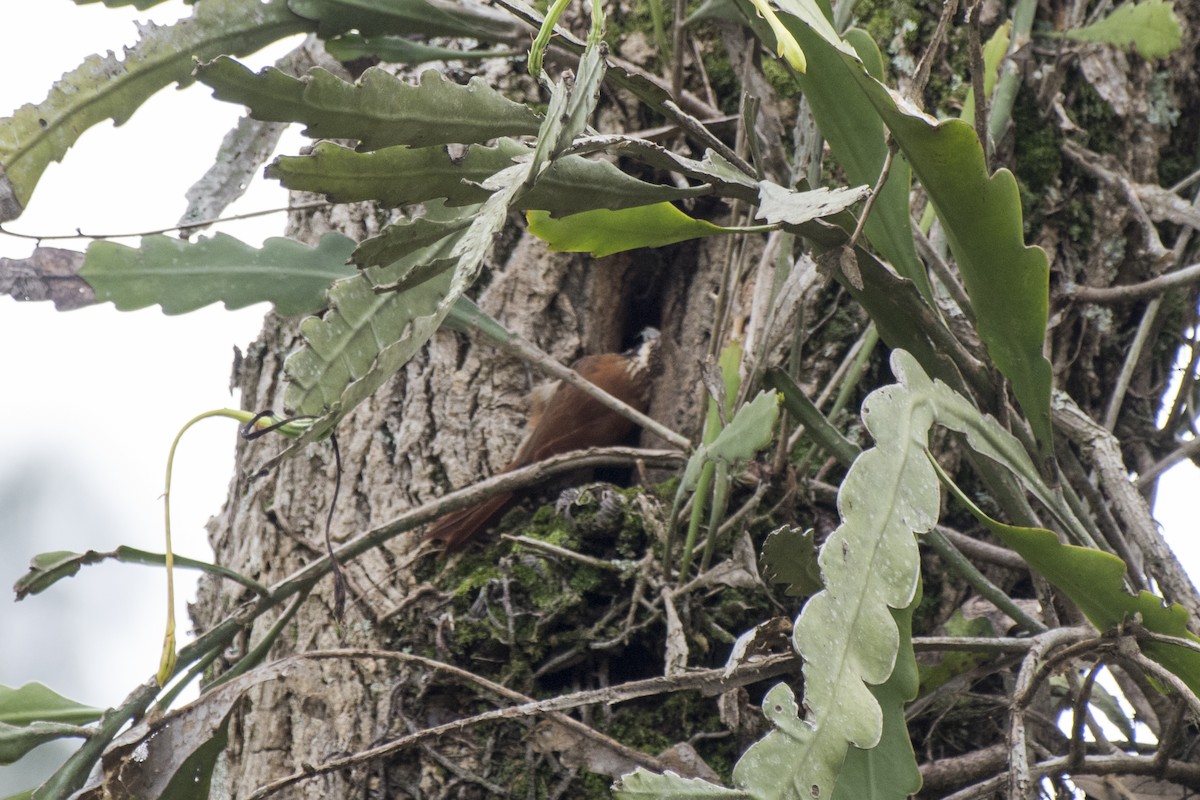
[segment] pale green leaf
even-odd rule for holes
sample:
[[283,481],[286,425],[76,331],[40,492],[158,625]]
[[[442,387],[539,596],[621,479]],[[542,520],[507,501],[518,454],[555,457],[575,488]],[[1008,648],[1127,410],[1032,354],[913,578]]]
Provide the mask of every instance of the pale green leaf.
[[720,461],[732,466],[750,460],[770,443],[778,417],[781,395],[772,391],[762,391],[752,401],[741,406],[729,423],[708,446],[708,460]]
[[[112,8],[131,5],[140,10],[144,10],[167,1],[165,0],[102,0],[103,4],[107,7]],[[86,5],[101,2],[101,0],[73,0],[78,5]]]
[[806,603],[796,623],[792,642],[804,661],[805,716],[802,720],[791,690],[783,683],[769,691],[762,705],[774,729],[748,750],[734,770],[735,785],[759,798],[797,800],[831,796],[851,743],[862,750],[878,746],[884,734],[884,714],[871,688],[889,680],[901,651],[902,636],[892,612],[912,604],[917,589],[920,565],[914,533],[928,531],[936,521],[940,503],[937,478],[924,455],[933,416],[928,401],[899,384],[873,391],[864,403],[863,420],[877,445],[856,458],[839,490],[838,505],[843,521],[821,548],[819,560],[824,587]]
[[433,244],[467,227],[477,207],[467,207],[471,214],[444,220],[435,220],[425,217],[389,224],[376,236],[362,242],[351,255],[351,261],[361,268],[386,266],[403,258],[416,250]]
[[247,106],[254,118],[265,121],[306,123],[304,134],[312,138],[359,140],[364,151],[399,145],[418,147],[450,143],[480,143],[504,136],[531,135],[537,131],[541,121],[538,115],[526,106],[507,99],[476,75],[466,86],[455,83],[432,69],[424,72],[415,86],[379,68],[369,68],[353,85],[320,68],[314,69],[300,79],[272,67],[255,73],[231,58],[221,57],[196,68],[196,79],[213,88],[215,98]]
[[784,223],[798,225],[816,219],[829,216],[845,210],[869,196],[872,189],[868,186],[834,189],[824,187],[804,192],[790,190],[766,180],[759,183],[759,208],[756,217],[772,223]]
[[1125,50],[1133,49],[1145,59],[1164,58],[1178,49],[1182,43],[1182,32],[1180,22],[1169,0],[1144,0],[1137,3],[1130,1],[1119,6],[1103,19],[1085,27],[1063,31],[1059,35],[1072,40],[1114,45]]
[[[336,282],[329,291],[330,308],[323,318],[310,317],[300,324],[306,345],[289,356],[284,366],[289,379],[284,406],[298,414],[344,413],[371,394],[389,378],[422,346],[442,322],[442,302],[448,295],[453,273],[447,271],[409,291],[376,294],[372,280],[364,273]],[[415,251],[401,262],[414,265],[448,256],[453,236],[433,246]],[[329,426],[315,425],[311,437],[320,438]]]
[[263,3],[256,0],[206,0],[195,5],[192,16],[170,26],[143,25],[140,40],[120,58],[110,52],[103,57],[94,54],[56,83],[45,100],[36,105],[26,104],[0,123],[0,223],[19,217],[48,163],[60,160],[85,130],[109,118],[119,125],[127,120],[146,99],[166,85],[190,82],[194,58],[209,59],[221,54],[245,55],[272,42],[310,28],[310,23],[288,11],[285,0]]
[[879,744],[869,749],[850,748],[835,787],[832,800],[894,800],[913,796],[919,791],[922,781],[908,732],[905,708],[918,694],[919,686],[918,667],[912,645],[912,615],[922,599],[919,586],[918,592],[907,608],[891,611],[901,638],[895,667],[888,681],[871,689],[883,712],[882,736]]
[[84,705],[61,696],[41,683],[31,682],[17,688],[0,685],[0,722],[16,726],[22,726],[37,721],[77,724],[93,722],[101,716],[103,710]]
[[612,786],[614,796],[623,800],[751,800],[752,795],[742,791],[733,790],[710,783],[699,778],[684,778],[673,772],[662,774],[652,773],[640,767],[631,773],[623,776]]
[[551,250],[562,252],[587,252],[598,258],[642,247],[660,247],[696,238],[728,233],[729,229],[690,217],[668,202],[614,211],[598,209],[554,219],[547,211],[531,210],[526,213],[530,232],[547,242]]
[[271,302],[283,316],[314,312],[324,306],[325,290],[336,280],[352,274],[355,270],[346,263],[354,247],[353,240],[338,234],[325,234],[315,249],[285,238],[270,238],[257,250],[225,234],[220,234],[190,242],[160,235],[143,237],[139,249],[101,240],[90,245],[80,275],[94,288],[98,301],[112,301],[120,310],[131,310],[157,304],[168,314],[185,313],[220,300],[231,310],[260,302]]

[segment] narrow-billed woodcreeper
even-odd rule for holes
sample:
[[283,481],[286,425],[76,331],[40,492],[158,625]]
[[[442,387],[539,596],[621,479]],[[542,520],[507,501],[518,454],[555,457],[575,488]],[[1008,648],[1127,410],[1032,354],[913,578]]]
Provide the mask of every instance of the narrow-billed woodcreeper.
[[[560,381],[538,415],[536,407],[529,423],[529,433],[512,460],[501,472],[508,472],[566,452],[618,444],[626,438],[635,426],[632,421],[605,406],[579,389]],[[582,357],[571,367],[584,378],[635,409],[644,413],[648,405],[652,379],[657,371],[658,333],[650,329],[641,345],[630,351]],[[448,553],[457,550],[499,517],[514,500],[514,492],[494,496],[474,506],[443,516],[427,530],[425,538],[443,542]]]

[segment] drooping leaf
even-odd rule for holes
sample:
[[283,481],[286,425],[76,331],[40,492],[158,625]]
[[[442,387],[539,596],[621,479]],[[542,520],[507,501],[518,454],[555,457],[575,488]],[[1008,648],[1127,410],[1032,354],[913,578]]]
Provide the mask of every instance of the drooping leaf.
[[660,247],[692,239],[732,232],[732,230],[690,217],[668,202],[614,211],[603,209],[587,211],[555,219],[547,211],[529,210],[526,215],[530,232],[547,242],[551,250],[559,252],[587,252],[598,258],[643,247]]
[[1139,2],[1128,0],[1105,17],[1090,25],[1080,28],[1070,29],[1054,34],[1071,40],[1114,45],[1124,50],[1135,49],[1140,56],[1147,59],[1164,58],[1178,49],[1182,43],[1182,29],[1172,3],[1167,0],[1143,0]]
[[[1116,555],[1093,549],[1060,543],[1056,535],[1048,530],[1008,525],[993,519],[985,513],[935,464],[944,483],[973,516],[1074,602],[1093,625],[1103,631],[1114,630],[1123,623],[1137,621],[1148,630],[1200,644],[1200,639],[1188,629],[1189,614],[1185,608],[1144,590],[1135,596],[1125,590],[1126,563]],[[1145,653],[1175,674],[1195,692],[1200,691],[1200,652],[1193,648],[1158,642],[1143,642],[1141,646]]]
[[[514,158],[531,155],[531,148],[509,139],[500,139],[494,146],[470,145],[463,156],[453,159],[442,147],[412,148],[398,146],[363,154],[329,142],[317,143],[310,155],[280,158],[267,168],[266,177],[278,179],[289,189],[324,193],[337,202],[374,200],[393,207],[440,198],[451,206],[485,202],[490,193],[477,185],[513,162]],[[711,188],[682,189],[645,183],[624,173],[608,162],[569,156],[556,160],[518,204],[521,209],[545,209],[558,216],[599,208],[617,209],[710,194]]]
[[54,85],[47,98],[37,105],[26,104],[0,123],[0,223],[19,217],[48,163],[60,160],[85,130],[108,118],[118,125],[126,121],[145,100],[166,85],[189,82],[194,58],[208,59],[224,53],[244,56],[272,42],[309,29],[311,24],[287,10],[286,0],[206,0],[195,5],[192,16],[170,26],[143,25],[139,42],[125,51],[123,60],[110,53],[104,57],[93,55]]
[[355,245],[351,239],[338,234],[324,234],[315,249],[285,238],[269,238],[261,249],[256,249],[220,232],[211,238],[189,242],[164,236],[145,236],[137,249],[106,241],[93,242],[79,274],[92,286],[99,301],[111,301],[122,311],[158,304],[167,315],[185,313],[220,300],[231,310],[260,302],[272,302],[279,314],[287,316],[316,311],[324,305],[325,290],[336,280],[352,274],[355,270],[346,263]]
[[785,594],[790,597],[807,597],[820,590],[822,586],[817,557],[818,553],[813,529],[804,529],[784,525],[769,533],[763,542],[761,556],[763,576],[768,581],[775,584],[786,584]]
[[325,38],[355,30],[368,31],[373,35],[396,34],[498,39],[507,38],[520,30],[514,20],[479,4],[463,0],[451,3],[438,0],[288,0],[288,5],[295,14],[319,23],[318,32]]
[[514,50],[466,50],[430,45],[399,36],[374,36],[366,37],[356,34],[347,34],[324,42],[325,48],[334,58],[344,62],[370,57],[389,63],[418,64],[433,61],[460,60],[466,61],[493,58],[508,58],[519,54]]
[[[1012,382],[1013,391],[1037,438],[1043,469],[1048,469],[1053,456],[1049,404],[1052,369],[1041,352],[1048,318],[1049,268],[1044,250],[1024,245],[1021,206],[1014,176],[1004,168],[988,176],[982,148],[971,126],[960,120],[937,121],[914,108],[902,107],[884,85],[868,73],[840,39],[831,39],[793,18],[788,22],[813,66],[808,75],[820,75],[818,91],[837,91],[841,108],[856,108],[866,115],[865,98],[874,116],[886,124],[928,193],[941,219],[975,312],[980,336],[1000,371]],[[811,0],[782,0],[781,7],[790,13],[811,17]]]
[[17,688],[0,685],[0,721],[9,725],[22,726],[38,721],[80,725],[95,721],[101,716],[103,710],[85,705],[61,696],[41,683],[31,682]]
[[529,107],[509,100],[476,75],[465,87],[448,79],[433,69],[424,72],[415,86],[379,68],[368,68],[353,85],[322,69],[314,69],[300,79],[271,67],[256,73],[226,56],[196,67],[196,78],[212,88],[218,99],[247,106],[254,118],[265,121],[305,123],[305,135],[315,139],[358,139],[364,151],[399,145],[415,147],[452,143],[479,143],[505,136],[531,135],[537,131],[541,120]]
[[189,205],[177,223],[186,236],[200,229],[200,223],[207,223],[217,219],[233,202],[242,197],[253,179],[275,151],[287,126],[281,123],[267,123],[244,116],[225,135],[212,163],[203,176],[190,186],[185,193]]

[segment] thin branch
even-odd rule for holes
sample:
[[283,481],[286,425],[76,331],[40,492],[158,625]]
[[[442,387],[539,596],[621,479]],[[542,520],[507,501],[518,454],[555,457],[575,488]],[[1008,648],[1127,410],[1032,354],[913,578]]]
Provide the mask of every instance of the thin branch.
[[244,220],[278,213],[308,210],[333,206],[333,202],[322,200],[220,217],[150,230],[120,233],[96,234],[85,233],[77,228],[75,234],[59,234],[41,235],[20,233],[8,230],[0,224],[0,234],[22,239],[32,240],[38,242],[47,241],[80,239],[103,240],[122,238],[133,238],[164,234],[177,231],[184,231],[216,224]]
[[[300,771],[263,785],[248,796],[247,800],[260,800],[280,790],[317,776],[356,766],[388,756],[400,750],[428,739],[463,730],[486,722],[551,714],[589,705],[609,704],[668,693],[695,690],[717,693],[794,671],[798,662],[794,655],[770,657],[738,668],[727,676],[725,668],[697,671],[670,677],[653,678],[595,690],[582,691],[540,701],[523,700],[519,705],[485,712],[393,739],[371,748],[317,765],[307,766]],[[395,651],[337,650],[303,654],[306,658],[347,658],[374,657],[419,662],[482,685],[484,680],[466,671],[433,660]],[[592,739],[602,735],[570,717],[556,715],[555,720],[567,724]],[[638,763],[650,763],[662,767],[657,760],[609,740],[623,749]],[[494,690],[508,698],[524,697],[487,681]]]
[[1047,629],[1046,625],[1029,615],[1014,602],[1005,592],[989,580],[939,531],[934,528],[925,535],[925,540],[951,569],[957,572],[983,597],[989,600],[1029,633],[1044,633]]
[[941,50],[946,38],[947,28],[957,9],[957,0],[944,0],[943,9],[936,28],[924,53],[916,68],[908,94],[909,98],[920,107],[924,107],[921,100],[926,84],[929,78],[933,61],[941,56]]
[[1109,431],[1113,431],[1136,367],[1148,341],[1158,313],[1163,301],[1161,297],[1156,297],[1147,304],[1134,338],[1127,352],[1115,385],[1112,390],[1103,420],[1104,427]]
[[1076,285],[1067,289],[1066,294],[1070,297],[1087,302],[1105,304],[1127,302],[1149,297],[1161,295],[1174,288],[1193,285],[1200,282],[1200,262],[1156,277],[1141,283],[1106,287],[1097,287]]
[[1140,491],[1150,487],[1163,473],[1182,461],[1192,458],[1200,454],[1200,439],[1194,439],[1185,443],[1159,461],[1154,464],[1137,478],[1134,482],[1134,486]]

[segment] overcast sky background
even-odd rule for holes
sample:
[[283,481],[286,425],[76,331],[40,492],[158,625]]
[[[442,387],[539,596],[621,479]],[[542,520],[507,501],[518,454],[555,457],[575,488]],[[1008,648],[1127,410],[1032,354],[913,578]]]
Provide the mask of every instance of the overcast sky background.
[[[0,396],[0,583],[10,587],[36,553],[55,550],[110,550],[121,544],[161,552],[163,471],[170,442],[181,425],[200,411],[238,404],[228,390],[233,348],[250,343],[261,325],[263,306],[230,313],[219,306],[171,318],[154,308],[124,314],[107,305],[58,314],[49,303],[21,303],[0,296],[0,338],[4,351]],[[5,225],[6,230],[39,235],[133,232],[173,226],[186,207],[184,192],[205,171],[222,138],[243,110],[212,100],[206,87],[163,90],[119,129],[106,122],[87,132],[61,163],[49,167],[22,218]],[[0,598],[0,683],[14,687],[36,679],[79,701],[107,708],[155,672],[161,645],[165,590],[162,570],[109,563],[92,567],[19,605]],[[179,0],[142,12],[53,0],[8,5],[0,20],[0,115],[44,98],[51,84],[88,54],[135,42],[134,18],[168,22],[190,12]],[[232,421],[206,419],[185,438],[177,454],[173,491],[173,530],[177,553],[211,558],[203,525],[221,507],[231,474],[236,428]],[[1193,573],[1200,561],[1195,543],[1194,498],[1200,490],[1200,475],[1190,464],[1167,475],[1157,516]],[[283,231],[283,214],[223,225],[218,228],[254,245]],[[286,206],[286,194],[277,184],[260,179],[231,213]],[[179,572],[177,615],[182,633],[190,627],[184,604],[195,590],[192,574]],[[31,776],[0,766],[0,797],[33,785]],[[0,257],[26,258],[35,243],[0,234]],[[291,47],[292,41],[243,60],[256,67],[269,63]],[[45,243],[77,250],[86,249],[85,239]],[[43,770],[61,756],[39,748]],[[301,139],[294,132],[280,149],[292,153]]]

